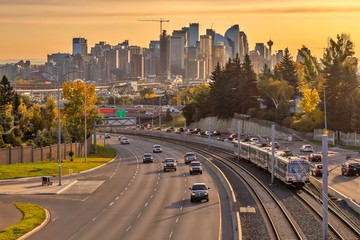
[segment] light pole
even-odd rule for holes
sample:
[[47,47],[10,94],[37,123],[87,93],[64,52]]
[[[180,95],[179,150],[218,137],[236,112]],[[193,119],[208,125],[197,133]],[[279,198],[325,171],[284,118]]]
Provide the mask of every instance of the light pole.
[[55,75],[49,72],[43,72],[50,75],[51,75],[54,80],[56,79],[57,83],[57,91],[58,95],[57,100],[58,118],[58,137],[57,152],[58,164],[59,180],[59,184],[57,185],[61,186],[62,184],[62,174],[61,147],[61,134],[60,115],[60,80],[69,74],[72,73],[77,72],[75,71],[71,71],[64,74],[60,77],[59,78],[57,74],[55,77]]

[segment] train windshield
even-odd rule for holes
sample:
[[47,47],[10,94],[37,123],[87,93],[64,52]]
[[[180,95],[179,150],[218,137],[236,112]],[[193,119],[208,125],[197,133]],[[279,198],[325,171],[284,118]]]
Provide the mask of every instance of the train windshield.
[[288,168],[288,173],[309,173],[310,169],[310,168],[309,164],[305,163],[289,163]]

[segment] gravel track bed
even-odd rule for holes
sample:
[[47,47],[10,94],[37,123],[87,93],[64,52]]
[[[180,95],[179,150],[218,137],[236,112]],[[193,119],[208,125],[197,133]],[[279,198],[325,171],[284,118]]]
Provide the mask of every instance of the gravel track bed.
[[255,213],[240,213],[241,226],[242,232],[242,239],[252,239],[250,240],[257,239],[262,240],[271,239],[268,233],[263,217],[257,204],[255,200],[252,195],[242,181],[240,181],[238,176],[237,176],[229,169],[222,164],[217,161],[213,161],[214,164],[222,170],[227,177],[234,191],[237,202],[237,210],[239,211],[240,207],[255,207]]
[[[275,181],[274,185],[270,186],[271,189],[277,197],[281,200],[284,205],[288,210],[296,222],[301,228],[305,236],[309,239],[322,239],[322,224],[321,220],[316,217],[305,205],[298,200],[290,190],[281,182]],[[256,176],[265,184],[269,186],[271,181],[271,175],[259,168],[255,166],[250,163],[240,161],[240,165],[244,167]],[[337,239],[335,235],[329,231],[329,239]]]

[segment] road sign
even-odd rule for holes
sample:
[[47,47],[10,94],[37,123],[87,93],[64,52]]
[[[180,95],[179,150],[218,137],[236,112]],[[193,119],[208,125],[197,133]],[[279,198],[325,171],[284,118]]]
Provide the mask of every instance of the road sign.
[[126,111],[124,110],[116,110],[116,117],[126,117]]

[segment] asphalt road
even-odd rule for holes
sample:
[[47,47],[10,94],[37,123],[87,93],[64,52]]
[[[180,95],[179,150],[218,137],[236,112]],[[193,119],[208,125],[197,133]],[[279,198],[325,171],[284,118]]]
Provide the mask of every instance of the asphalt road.
[[[79,181],[59,195],[27,195],[7,196],[8,200],[30,202],[41,205],[50,211],[51,219],[45,227],[28,239],[166,239],[218,239],[223,233],[231,231],[231,226],[222,226],[221,221],[230,221],[230,214],[221,214],[218,187],[206,168],[202,175],[189,175],[188,166],[183,163],[183,156],[185,152],[160,142],[163,147],[163,153],[154,154],[154,163],[142,164],[142,156],[144,152],[152,152],[152,147],[156,140],[143,141],[130,139],[130,145],[119,145],[117,138],[112,138],[108,142],[113,145],[120,155],[116,160],[94,171],[82,175],[74,176]],[[210,188],[210,201],[201,203],[190,203],[190,188],[193,182],[206,182]],[[178,161],[178,170],[174,172],[163,172],[161,161],[166,157],[175,157]]]

